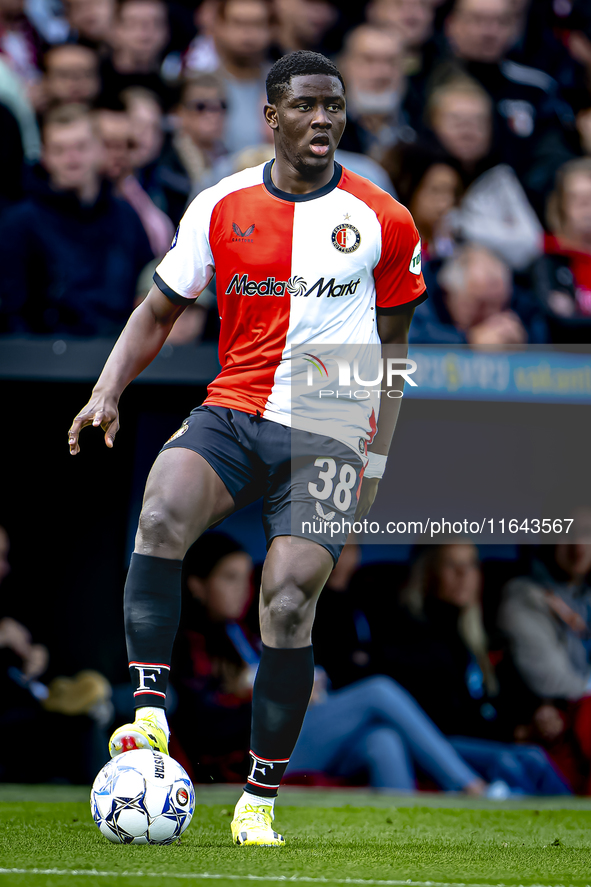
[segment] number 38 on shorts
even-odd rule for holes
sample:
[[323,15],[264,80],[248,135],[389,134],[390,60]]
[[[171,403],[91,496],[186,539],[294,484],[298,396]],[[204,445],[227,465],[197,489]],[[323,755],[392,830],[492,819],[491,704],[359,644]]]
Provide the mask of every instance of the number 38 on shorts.
[[338,465],[336,460],[331,457],[318,457],[314,462],[314,466],[319,469],[316,481],[309,481],[307,487],[310,494],[316,499],[322,501],[329,500],[340,512],[347,512],[350,508],[353,496],[358,484],[358,471],[351,464],[345,463]]

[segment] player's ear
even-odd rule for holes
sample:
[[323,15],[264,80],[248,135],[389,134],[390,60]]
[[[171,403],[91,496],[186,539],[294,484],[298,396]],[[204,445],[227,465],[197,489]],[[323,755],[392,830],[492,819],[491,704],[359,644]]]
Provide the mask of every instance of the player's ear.
[[272,130],[278,130],[278,123],[277,106],[270,104],[265,104],[264,109],[264,117],[267,124]]

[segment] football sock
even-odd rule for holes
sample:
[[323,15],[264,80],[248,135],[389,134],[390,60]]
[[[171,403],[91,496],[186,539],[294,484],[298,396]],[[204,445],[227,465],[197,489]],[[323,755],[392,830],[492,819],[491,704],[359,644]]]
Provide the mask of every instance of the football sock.
[[244,791],[237,803],[234,811],[237,812],[248,805],[252,805],[256,806],[261,805],[270,806],[273,812],[276,798],[274,797],[264,797],[259,795],[255,795],[249,792]]
[[245,792],[267,799],[276,797],[279,785],[300,732],[313,687],[314,675],[314,663],[312,646],[301,648],[272,648],[263,644],[262,653],[253,691],[250,766]]
[[136,720],[152,716],[155,717],[158,727],[164,731],[167,736],[169,736],[170,732],[164,708],[154,707],[143,707],[136,709],[135,715]]
[[125,587],[124,604],[125,625],[130,677],[134,694],[135,707],[164,708],[173,646],[180,619],[181,599],[181,575],[182,561],[162,558],[133,553]]

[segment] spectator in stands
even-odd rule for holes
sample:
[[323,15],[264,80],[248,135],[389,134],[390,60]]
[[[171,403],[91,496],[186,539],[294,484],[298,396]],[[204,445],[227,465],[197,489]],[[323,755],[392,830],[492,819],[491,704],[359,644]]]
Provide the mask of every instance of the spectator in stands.
[[421,236],[423,259],[427,261],[433,258],[443,258],[452,254],[454,250],[453,234],[449,221],[451,211],[459,205],[463,189],[462,181],[458,165],[450,156],[416,143],[408,145],[402,144],[388,151],[381,163],[389,173],[399,200],[410,210]]
[[142,87],[130,87],[122,92],[120,97],[129,117],[133,134],[133,147],[131,153],[131,162],[137,178],[159,208],[166,210],[166,203],[156,179],[157,166],[164,145],[164,125],[162,109],[156,95]]
[[434,68],[438,63],[444,50],[441,37],[434,34],[434,25],[435,5],[433,0],[377,0],[371,0],[366,9],[366,19],[369,24],[379,29],[393,31],[403,42],[403,69],[406,76],[406,87],[403,107],[412,128],[418,131],[422,129],[427,90]]
[[116,111],[102,109],[97,112],[99,132],[103,143],[103,163],[102,172],[113,185],[116,193],[132,206],[141,220],[149,240],[152,251],[157,258],[163,256],[170,246],[174,232],[174,226],[166,214],[157,207],[133,174],[133,152],[135,144],[131,119],[126,110]]
[[336,23],[338,19],[338,9],[333,0],[275,0],[274,6],[277,22],[275,29],[275,42],[281,55],[298,50],[312,50],[326,53],[327,50],[323,43],[324,38],[327,33]]
[[370,154],[380,160],[385,150],[401,141],[411,142],[415,135],[403,110],[403,100],[406,88],[404,69],[404,44],[400,35],[396,32],[383,30],[367,25],[362,25],[350,32],[346,39],[341,66],[347,81],[348,97],[348,122],[341,144],[343,148]]
[[548,223],[552,233],[545,236],[545,256],[534,266],[534,277],[538,295],[548,316],[555,341],[589,341],[591,334],[591,157],[586,157],[570,161],[559,170],[556,180],[556,187],[550,198],[548,206]]
[[404,101],[404,110],[408,115],[410,124],[417,130],[421,128],[424,108],[427,83],[442,53],[441,39],[436,39],[434,33],[434,22],[435,6],[432,0],[371,0],[366,9],[366,19],[368,23],[377,28],[394,32],[402,39],[404,47],[403,58],[404,72],[407,78],[407,83]]
[[167,111],[172,105],[175,98],[174,91],[160,78],[160,65],[169,34],[167,4],[162,0],[118,0],[111,32],[112,55],[100,66],[103,88],[100,104],[116,108],[122,91],[131,86],[142,86],[156,94]]
[[42,83],[42,102],[45,108],[74,103],[93,104],[100,91],[99,64],[96,52],[89,47],[73,44],[64,44],[51,47],[46,52],[44,58],[44,75]]
[[439,144],[460,166],[465,187],[469,186],[479,175],[499,162],[499,156],[493,145],[493,132],[492,103],[490,97],[475,80],[463,76],[452,79],[437,87],[430,93],[426,108],[426,117],[431,129]]
[[[316,659],[324,665],[334,686],[358,693],[365,687],[369,699],[375,688],[371,675],[391,675],[412,691],[413,679],[433,711],[454,733],[472,721],[463,710],[458,720],[453,721],[460,701],[462,707],[467,696],[471,701],[471,714],[480,706],[491,705],[484,692],[479,695],[479,661],[487,677],[494,705],[498,707],[496,688],[497,675],[487,659],[479,597],[480,575],[473,546],[451,545],[445,596],[459,607],[469,609],[470,613],[460,616],[464,639],[460,644],[450,632],[453,618],[442,623],[437,612],[410,606],[410,601],[422,600],[426,577],[425,567],[436,559],[430,545],[414,566],[409,580],[406,565],[370,564],[356,570],[355,546],[346,546],[343,570],[338,563],[333,587],[328,583],[329,599],[323,608],[321,595],[313,639]],[[502,781],[490,789],[491,796],[509,792],[508,784],[516,791],[565,793],[569,790],[557,776],[542,751],[530,748],[520,751],[513,746],[485,740],[459,740],[454,737],[450,742],[457,750],[463,741],[474,768],[486,782]],[[322,756],[321,735],[316,738],[310,728],[322,724],[322,713],[316,715],[312,707],[307,717],[302,737],[318,757]],[[402,697],[397,700],[409,728],[415,723],[420,709],[417,700],[405,694],[406,706]],[[408,588],[409,608],[400,606],[398,590],[401,585]],[[398,694],[399,684],[391,680],[382,688],[385,694]],[[489,722],[482,716],[480,721],[488,735],[494,734],[486,726]],[[484,714],[491,715],[493,709],[484,707]],[[298,761],[297,754],[290,764],[290,770]],[[408,742],[403,728],[399,735]],[[466,688],[466,679],[469,683],[472,696]],[[469,666],[469,678],[464,674]]]
[[64,5],[66,14],[70,29],[70,37],[78,43],[96,50],[100,56],[107,54],[115,10],[115,0],[65,0]]
[[542,253],[543,229],[513,169],[508,164],[500,164],[501,152],[494,145],[492,106],[490,98],[477,82],[464,76],[454,78],[433,90],[427,105],[427,116],[439,146],[457,162],[467,189],[459,211],[454,214],[455,235],[461,240],[478,242],[500,254],[514,270],[523,271]]
[[109,185],[101,180],[102,147],[91,116],[83,106],[63,106],[48,113],[43,126],[43,165],[35,170],[29,195],[24,201],[4,213],[0,223],[0,256],[4,269],[0,290],[1,308],[4,326],[8,331],[83,336],[114,335],[119,333],[133,307],[136,280],[141,270],[154,256],[138,216],[128,204],[114,196]]
[[538,211],[543,211],[543,199],[550,189],[557,168],[573,155],[567,144],[566,132],[572,130],[574,121],[571,109],[560,99],[555,81],[545,72],[508,61],[505,57],[516,36],[516,21],[511,0],[457,0],[445,22],[445,30],[453,56],[466,72],[480,83],[492,97],[499,129],[503,158],[515,168],[525,185],[531,200],[535,200]]
[[533,718],[538,737],[542,739],[571,780],[575,789],[586,794],[591,794],[591,664],[589,656],[591,637],[591,509],[581,507],[573,515],[575,520],[569,538],[575,540],[539,549],[540,558],[534,562],[530,576],[514,579],[506,586],[498,615],[498,624],[508,637],[515,664],[524,681],[541,703]]
[[528,793],[568,793],[567,787],[540,747],[513,745],[514,703],[509,694],[516,691],[516,675],[508,669],[502,681],[502,672],[494,668],[489,653],[489,643],[484,626],[481,599],[482,577],[477,549],[471,542],[455,540],[434,546],[428,544],[415,559],[408,582],[401,595],[402,608],[393,624],[377,626],[375,641],[380,648],[384,667],[407,688],[443,732],[451,737],[453,747],[488,780],[503,779],[513,787]]
[[158,168],[158,177],[165,197],[167,213],[175,224],[179,222],[190,196],[200,190],[205,179],[211,171],[214,164],[225,152],[222,140],[226,124],[227,104],[223,81],[216,74],[200,74],[185,82],[181,92],[180,104],[177,110],[178,128],[163,153]]
[[393,791],[414,791],[417,787],[415,769],[416,765],[444,791],[463,791],[469,795],[484,795],[488,789],[485,781],[461,758],[412,697],[400,684],[385,676],[373,676],[333,692],[326,692],[322,673],[317,670],[314,689],[301,731],[286,771],[287,780],[312,783],[317,776],[348,780],[363,777],[372,788]]
[[346,37],[340,66],[347,85],[347,123],[340,145],[343,150],[369,154],[379,161],[385,151],[400,140],[412,141],[413,134],[401,109],[405,86],[403,66],[403,43],[399,34],[363,24],[352,30]]
[[24,0],[0,0],[0,52],[7,61],[10,67],[28,87],[32,87],[40,78],[39,68],[41,49],[41,40],[26,14]]
[[546,341],[547,331],[542,315],[527,294],[514,289],[511,272],[504,262],[484,247],[468,244],[458,250],[457,254],[446,261],[438,275],[439,289],[433,280],[430,289],[429,309],[417,309],[410,332],[411,341],[415,343],[493,345],[518,345],[529,341],[533,342]]
[[213,24],[213,36],[220,63],[219,73],[223,80],[228,108],[224,141],[228,151],[233,151],[259,144],[264,137],[263,107],[265,102],[265,80],[269,68],[268,57],[272,37],[271,26],[272,7],[269,0],[219,0]]

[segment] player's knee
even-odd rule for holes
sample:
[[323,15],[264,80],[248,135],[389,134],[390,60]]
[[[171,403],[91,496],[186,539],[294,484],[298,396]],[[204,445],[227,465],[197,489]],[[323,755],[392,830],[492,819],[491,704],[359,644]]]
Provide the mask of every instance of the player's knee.
[[156,555],[165,552],[169,557],[171,553],[180,558],[184,556],[186,546],[184,529],[175,519],[174,515],[164,503],[156,502],[145,503],[140,516],[137,537],[136,548],[140,553]]
[[266,589],[263,598],[261,622],[265,624],[279,646],[289,646],[293,643],[307,643],[302,634],[308,635],[313,617],[313,604],[308,596],[301,589],[294,585],[287,583],[273,589]]
[[303,600],[298,600],[286,593],[273,596],[267,607],[268,618],[270,622],[276,630],[280,630],[285,634],[290,634],[299,627],[304,619],[306,611]]

